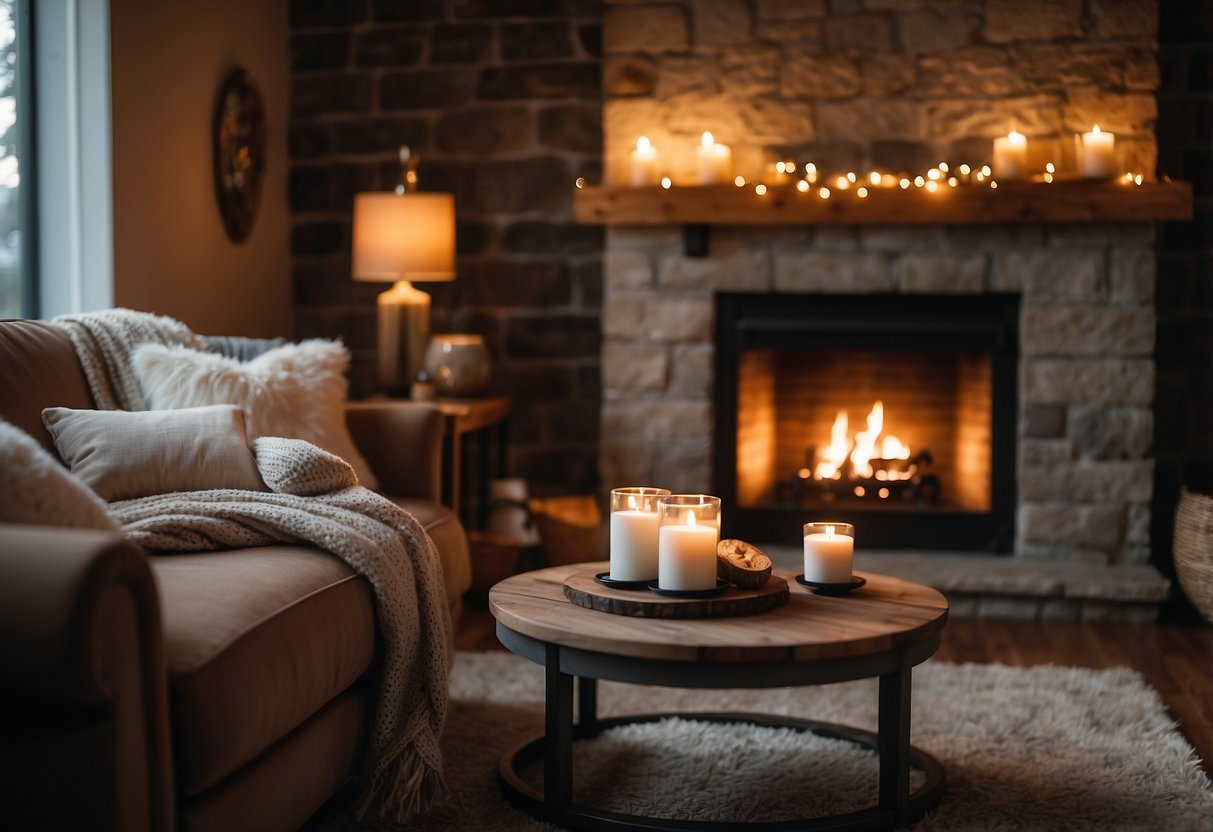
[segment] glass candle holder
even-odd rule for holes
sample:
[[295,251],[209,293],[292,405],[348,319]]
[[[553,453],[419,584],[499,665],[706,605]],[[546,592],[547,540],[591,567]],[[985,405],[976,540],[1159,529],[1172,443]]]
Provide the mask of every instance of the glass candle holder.
[[667,489],[648,487],[627,487],[612,489],[610,499],[610,578],[621,581],[651,581],[658,577],[658,536],[659,520],[657,499],[672,493]]
[[846,583],[852,581],[854,541],[854,528],[852,524],[835,522],[813,522],[803,525],[804,541],[804,577],[806,581],[818,583]]
[[700,590],[716,588],[717,582],[716,549],[719,538],[720,518],[720,498],[701,494],[667,495],[658,499],[660,522],[659,533],[658,582],[659,588],[673,590]]

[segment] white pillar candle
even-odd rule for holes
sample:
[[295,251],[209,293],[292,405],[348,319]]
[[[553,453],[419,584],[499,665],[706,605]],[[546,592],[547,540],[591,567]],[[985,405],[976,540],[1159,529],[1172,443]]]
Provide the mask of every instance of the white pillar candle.
[[1091,131],[1080,135],[1077,147],[1077,157],[1079,172],[1084,178],[1112,178],[1115,174],[1115,134],[1101,131],[1097,124]]
[[853,527],[848,524],[834,524],[813,523],[805,525],[804,546],[804,576],[806,581],[818,583],[844,583],[852,581],[854,540],[853,536],[844,532],[853,532]]
[[688,511],[683,524],[664,524],[659,529],[659,588],[673,590],[696,590],[711,589],[717,586],[717,565],[716,552],[719,533],[715,523],[696,525],[694,513]]
[[624,510],[610,513],[610,577],[615,580],[626,581],[645,581],[654,579],[658,573],[658,514],[654,511]]
[[628,487],[613,489],[610,496],[610,578],[621,581],[651,581],[658,577],[658,498],[670,494],[669,490],[649,487]]
[[999,181],[1011,181],[1024,178],[1027,170],[1027,141],[1024,135],[1013,130],[1005,137],[994,138],[993,151],[993,174]]
[[644,187],[657,185],[659,181],[659,174],[657,152],[647,137],[642,136],[637,139],[636,148],[631,153],[631,175],[630,179],[632,187]]
[[728,146],[716,143],[711,132],[704,132],[701,139],[701,143],[697,150],[697,156],[698,184],[703,185],[718,184],[728,182],[732,180],[731,165],[731,151]]

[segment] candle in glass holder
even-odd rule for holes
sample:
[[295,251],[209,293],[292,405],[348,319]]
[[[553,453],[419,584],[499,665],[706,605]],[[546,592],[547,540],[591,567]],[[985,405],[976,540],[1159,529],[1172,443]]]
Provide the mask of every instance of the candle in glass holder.
[[854,540],[854,528],[851,524],[818,522],[804,524],[804,576],[806,581],[817,583],[846,583],[852,580]]
[[697,160],[698,182],[701,185],[719,184],[731,181],[731,149],[726,145],[716,143],[711,132],[703,132],[701,142],[697,150]]
[[636,148],[631,153],[631,186],[636,187],[644,187],[656,185],[659,181],[659,176],[657,152],[647,137],[642,136],[637,139]]
[[993,173],[999,180],[1010,181],[1024,178],[1027,168],[1027,141],[1024,135],[1016,131],[1012,131],[1005,137],[994,138],[993,149]]
[[1084,178],[1112,178],[1115,174],[1115,135],[1101,130],[1096,124],[1092,130],[1076,137],[1076,153],[1079,172]]
[[649,487],[614,488],[611,493],[610,516],[610,578],[621,581],[650,581],[658,577],[658,536],[659,518],[657,508],[657,498],[671,494],[669,490]]
[[719,537],[720,498],[706,495],[669,495],[658,498],[660,520],[658,585],[660,589],[675,590],[699,590],[714,589],[717,585],[716,549]]

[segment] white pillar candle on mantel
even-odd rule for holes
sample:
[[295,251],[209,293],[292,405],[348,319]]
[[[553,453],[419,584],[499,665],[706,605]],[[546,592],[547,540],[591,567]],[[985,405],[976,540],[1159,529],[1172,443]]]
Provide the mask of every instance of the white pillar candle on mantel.
[[703,185],[720,184],[732,181],[731,162],[731,149],[726,145],[716,143],[711,132],[703,132],[700,145],[697,149],[697,158],[698,184]]
[[650,581],[658,578],[658,538],[659,518],[656,501],[660,496],[669,496],[670,490],[650,487],[614,488],[611,493],[610,538],[610,578],[619,581]]
[[1024,135],[1016,131],[1012,131],[1005,137],[994,138],[993,149],[993,173],[998,180],[1005,181],[1019,180],[1025,177],[1027,170],[1027,141]]
[[854,529],[851,524],[822,522],[804,524],[804,577],[806,581],[817,583],[846,583],[852,581],[854,540]]
[[1115,153],[1115,135],[1101,130],[1096,124],[1092,130],[1077,137],[1077,158],[1079,173],[1085,178],[1111,178],[1116,174]]
[[642,136],[637,139],[636,148],[631,153],[631,174],[630,179],[632,187],[645,187],[657,185],[660,180],[659,173],[657,152],[647,137]]
[[719,538],[719,498],[706,495],[670,495],[658,499],[660,517],[658,587],[665,590],[705,590],[717,587],[717,545]]

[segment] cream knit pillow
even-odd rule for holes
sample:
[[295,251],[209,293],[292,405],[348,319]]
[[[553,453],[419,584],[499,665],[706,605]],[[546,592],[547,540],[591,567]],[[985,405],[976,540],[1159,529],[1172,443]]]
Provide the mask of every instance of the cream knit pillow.
[[135,349],[131,365],[151,408],[161,410],[224,403],[237,404],[245,413],[248,442],[265,435],[306,440],[352,464],[362,485],[374,489],[378,484],[367,462],[357,450],[345,424],[345,403],[348,387],[344,374],[350,356],[343,344],[318,338],[272,349],[245,363],[219,355],[149,343]]
[[69,472],[32,437],[4,420],[0,420],[0,522],[118,531],[120,526],[107,514],[105,503],[83,483]]

